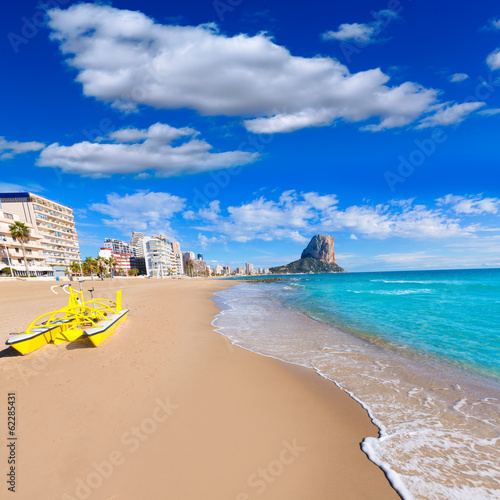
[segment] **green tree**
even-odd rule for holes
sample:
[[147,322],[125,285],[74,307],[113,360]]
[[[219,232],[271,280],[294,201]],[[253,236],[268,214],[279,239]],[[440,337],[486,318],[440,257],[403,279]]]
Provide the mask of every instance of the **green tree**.
[[96,261],[96,265],[100,276],[102,281],[104,278],[104,273],[107,268],[108,264],[108,260],[100,256],[99,256],[94,260]]
[[27,262],[25,249],[24,245],[29,242],[30,238],[30,230],[24,222],[16,221],[8,227],[12,236],[12,237],[20,243],[22,248],[23,258],[26,270],[26,276],[29,277],[28,263]]
[[69,267],[69,270],[72,275],[77,275],[81,274],[80,264],[77,262],[72,262]]
[[111,255],[111,257],[107,259],[107,264],[108,264],[111,277],[112,279],[115,272],[117,262]]
[[129,270],[128,274],[131,276],[137,276],[139,274],[139,270],[135,268],[133,268]]
[[85,273],[86,274],[90,275],[92,280],[93,280],[94,273],[95,273],[97,269],[97,265],[96,261],[97,260],[92,257],[88,256],[90,257],[86,257],[85,261],[82,264],[83,269]]
[[186,274],[191,277],[193,277],[194,273],[194,263],[192,259],[187,259],[186,262]]

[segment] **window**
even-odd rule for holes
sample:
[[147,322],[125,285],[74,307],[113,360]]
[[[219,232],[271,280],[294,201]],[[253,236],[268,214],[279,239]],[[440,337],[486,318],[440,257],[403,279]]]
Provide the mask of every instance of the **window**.
[[12,214],[8,213],[3,212],[5,213],[3,214],[5,218],[13,220],[14,218]]

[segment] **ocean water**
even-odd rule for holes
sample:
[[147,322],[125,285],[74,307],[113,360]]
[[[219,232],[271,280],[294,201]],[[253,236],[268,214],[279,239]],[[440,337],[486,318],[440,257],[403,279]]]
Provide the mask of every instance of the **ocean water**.
[[500,499],[500,270],[458,270],[286,276],[286,281],[267,283],[242,283],[218,293],[217,301],[221,311],[214,320],[215,329],[236,344],[255,352],[312,368],[347,392],[364,406],[380,430],[379,438],[365,438],[362,448],[371,460],[384,469],[392,484],[404,499]]

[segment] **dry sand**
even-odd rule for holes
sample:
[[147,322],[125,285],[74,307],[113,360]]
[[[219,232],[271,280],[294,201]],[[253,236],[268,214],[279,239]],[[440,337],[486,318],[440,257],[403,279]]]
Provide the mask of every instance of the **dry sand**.
[[[12,356],[11,348],[0,352],[0,435],[4,444],[7,433],[7,392],[17,393],[17,493],[8,493],[6,480],[1,481],[0,497],[24,500],[143,500],[237,500],[262,499],[290,500],[355,499],[398,499],[381,470],[369,461],[359,447],[363,437],[378,435],[364,410],[345,393],[310,370],[286,364],[237,348],[211,329],[210,323],[217,311],[211,292],[230,286],[226,280],[168,280],[116,279],[84,283],[95,286],[99,296],[112,299],[118,288],[123,289],[123,304],[130,309],[129,318],[97,349],[84,342],[46,346],[26,356]],[[50,293],[51,282],[0,282],[0,343],[14,331],[22,331],[36,315],[65,304],[66,296]],[[0,452],[2,478],[7,477],[7,448],[3,445]]]

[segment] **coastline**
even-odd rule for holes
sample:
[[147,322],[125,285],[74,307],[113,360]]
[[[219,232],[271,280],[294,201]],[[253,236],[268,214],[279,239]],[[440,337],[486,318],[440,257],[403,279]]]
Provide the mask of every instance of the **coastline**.
[[[361,440],[379,435],[364,409],[347,394],[311,370],[261,356],[231,344],[226,338],[213,332],[211,323],[217,311],[212,294],[235,283],[218,280],[114,280],[86,282],[107,299],[122,287],[124,305],[131,310],[129,319],[102,345],[93,349],[83,342],[47,346],[26,356],[3,357],[0,361],[2,395],[15,390],[18,400],[20,448],[19,453],[18,498],[58,498],[135,499],[145,495],[152,498],[170,497],[182,499],[263,499],[399,498],[379,468],[360,449]],[[50,294],[49,283],[17,283],[0,283],[3,304],[8,306],[0,341],[11,331],[20,329],[39,313],[61,304],[63,297]]]
[[[500,399],[500,385],[475,374],[454,368],[383,343],[374,343],[339,326],[314,317],[295,307],[298,301],[286,300],[292,289],[288,284],[263,286],[241,284],[217,294],[222,312],[214,323],[218,332],[249,351],[310,368],[348,393],[365,408],[380,431],[380,438],[367,437],[362,445],[370,459],[382,467],[399,493],[406,498],[496,498],[498,494],[498,450],[495,445],[498,437],[498,403]],[[479,474],[478,470],[488,470],[488,475]]]

